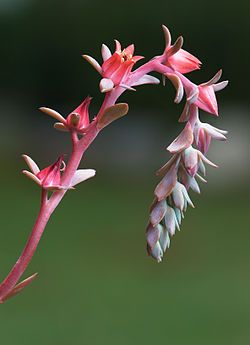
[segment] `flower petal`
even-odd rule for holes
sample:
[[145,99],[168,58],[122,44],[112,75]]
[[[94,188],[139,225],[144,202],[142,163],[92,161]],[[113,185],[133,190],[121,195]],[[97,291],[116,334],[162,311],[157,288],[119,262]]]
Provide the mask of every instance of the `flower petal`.
[[101,52],[102,54],[103,61],[105,61],[111,57],[112,55],[112,54],[109,48],[104,44],[102,44]]
[[103,80],[102,78],[99,85],[101,93],[105,93],[110,91],[114,88],[114,84],[112,80],[107,78],[103,78]]

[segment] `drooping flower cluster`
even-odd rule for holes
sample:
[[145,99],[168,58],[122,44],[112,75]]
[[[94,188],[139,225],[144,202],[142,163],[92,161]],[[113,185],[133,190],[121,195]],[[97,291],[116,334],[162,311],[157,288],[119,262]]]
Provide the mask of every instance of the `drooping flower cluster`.
[[164,73],[173,83],[177,91],[175,102],[180,103],[185,91],[186,95],[186,103],[179,122],[187,122],[184,128],[180,134],[166,149],[173,155],[170,159],[156,174],[163,177],[155,189],[155,199],[151,207],[149,221],[146,232],[147,244],[148,253],[159,262],[162,261],[163,254],[170,245],[170,239],[180,227],[183,217],[188,205],[194,207],[188,193],[190,188],[195,192],[200,193],[200,188],[197,179],[205,183],[206,181],[203,176],[205,175],[205,163],[211,166],[218,167],[205,156],[208,151],[212,139],[221,140],[226,140],[225,135],[227,132],[206,123],[202,123],[199,119],[199,109],[200,109],[218,117],[218,107],[215,92],[221,90],[229,83],[225,81],[216,84],[220,78],[222,73],[221,70],[208,82],[197,86],[182,75],[200,67],[200,61],[190,54],[181,49],[182,43],[182,39],[178,39],[172,47],[170,44],[171,40],[169,31],[165,27],[164,29],[166,44],[166,48],[163,55],[165,59],[162,63],[172,69],[171,73]]

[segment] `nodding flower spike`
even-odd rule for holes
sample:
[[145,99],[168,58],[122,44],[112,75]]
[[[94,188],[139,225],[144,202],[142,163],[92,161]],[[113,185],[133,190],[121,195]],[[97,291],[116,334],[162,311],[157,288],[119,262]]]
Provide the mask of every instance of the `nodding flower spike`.
[[181,35],[172,46],[171,44],[171,35],[168,29],[163,25],[163,29],[165,40],[165,50],[163,54],[163,64],[171,68],[175,71],[183,74],[188,73],[196,69],[200,69],[201,61],[191,54],[185,50],[181,49],[183,44],[183,39]]
[[65,169],[65,164],[63,161],[63,155],[59,157],[57,161],[53,164],[47,167],[42,170],[40,170],[36,164],[29,156],[25,155],[22,156],[29,167],[31,171],[31,172],[24,170],[23,173],[34,181],[42,188],[48,190],[53,190],[64,189],[61,185],[61,171]]

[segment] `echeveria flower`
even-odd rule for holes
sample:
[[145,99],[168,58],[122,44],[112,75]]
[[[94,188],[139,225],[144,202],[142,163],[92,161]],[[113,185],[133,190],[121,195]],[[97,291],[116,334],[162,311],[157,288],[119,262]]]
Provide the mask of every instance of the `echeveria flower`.
[[30,178],[35,182],[41,187],[46,190],[50,190],[55,191],[53,190],[68,189],[73,189],[75,185],[76,185],[94,176],[96,171],[92,169],[80,169],[75,172],[68,187],[62,185],[61,178],[61,172],[65,171],[66,165],[63,160],[63,155],[58,158],[56,162],[42,170],[40,170],[36,163],[27,155],[23,155],[24,159],[31,171],[23,170],[23,172],[26,176]]
[[227,131],[219,129],[211,125],[206,123],[202,123],[202,122],[198,120],[195,125],[194,129],[194,133],[195,141],[197,148],[204,154],[206,154],[208,150],[210,145],[211,139],[217,139],[215,140],[225,141],[226,139],[225,133],[227,135]]
[[196,101],[193,103],[196,105],[201,109],[207,112],[215,115],[218,116],[218,107],[215,92],[223,89],[227,86],[228,82],[229,81],[224,81],[217,84],[215,84],[220,78],[222,74],[222,70],[219,70],[216,74],[212,79],[205,83],[200,84],[198,87],[198,97]]
[[181,48],[183,44],[183,38],[180,36],[172,46],[171,43],[171,36],[170,32],[167,27],[166,28],[163,24],[163,30],[165,38],[165,43],[166,45],[164,53],[165,60],[164,61],[165,65],[172,68],[173,70],[183,74],[188,73],[195,70],[200,69],[201,61],[197,58],[188,52]]
[[135,63],[142,59],[142,56],[134,56],[134,46],[133,44],[122,50],[121,45],[119,41],[115,40],[116,46],[115,52],[112,54],[110,50],[106,45],[102,44],[102,52],[103,64],[101,65],[93,58],[87,55],[83,55],[84,58],[101,74],[102,78],[100,82],[100,92],[105,93],[111,91],[117,86],[122,87],[126,89],[133,90],[133,86],[137,86],[145,84],[158,84],[159,80],[152,76],[145,74],[140,78],[130,85],[130,81],[131,71]]

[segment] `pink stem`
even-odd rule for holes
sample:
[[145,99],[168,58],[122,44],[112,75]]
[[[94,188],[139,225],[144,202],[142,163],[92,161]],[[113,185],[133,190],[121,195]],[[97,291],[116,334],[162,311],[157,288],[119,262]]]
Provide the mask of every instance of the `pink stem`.
[[[50,217],[66,193],[67,189],[64,189],[53,193],[49,200],[47,198],[47,191],[42,190],[42,198],[40,210],[33,228],[27,243],[21,255],[12,269],[0,286],[0,303],[3,303],[6,296],[11,293],[11,292],[24,272],[35,252],[45,228]],[[76,133],[72,133],[72,153],[62,178],[62,185],[68,187],[80,163],[84,153],[96,137],[99,131],[97,129],[96,124],[98,117],[100,117],[105,109],[115,103],[117,99],[124,91],[122,88],[115,88],[113,91],[106,95],[103,103],[96,118],[92,123],[89,130],[82,139],[79,140]]]

